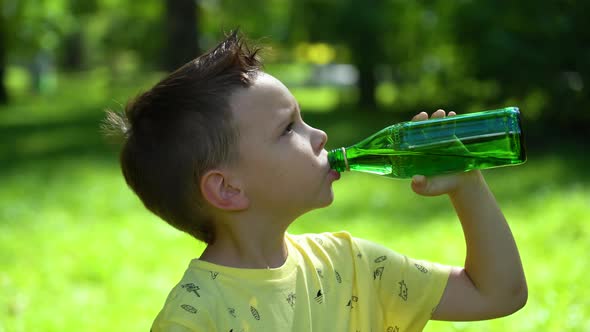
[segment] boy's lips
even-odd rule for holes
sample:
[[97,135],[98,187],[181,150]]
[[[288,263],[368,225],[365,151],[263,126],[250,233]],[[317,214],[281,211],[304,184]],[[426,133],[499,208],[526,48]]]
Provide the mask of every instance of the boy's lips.
[[335,180],[336,180],[340,179],[340,175],[341,176],[339,172],[335,170],[331,169],[330,169],[329,173],[330,177],[334,179]]

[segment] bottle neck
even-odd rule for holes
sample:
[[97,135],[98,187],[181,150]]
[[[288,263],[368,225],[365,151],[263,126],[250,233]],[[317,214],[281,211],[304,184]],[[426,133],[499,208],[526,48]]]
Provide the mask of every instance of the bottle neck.
[[348,160],[346,154],[346,148],[342,147],[341,148],[335,149],[328,152],[328,161],[331,168],[339,172],[347,171],[351,170],[349,168]]

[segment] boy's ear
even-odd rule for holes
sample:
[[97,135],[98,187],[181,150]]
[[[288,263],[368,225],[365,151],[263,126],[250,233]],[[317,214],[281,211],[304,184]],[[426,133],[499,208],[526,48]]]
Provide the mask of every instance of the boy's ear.
[[237,211],[246,209],[249,205],[249,201],[240,185],[231,181],[228,173],[218,169],[208,171],[201,177],[200,186],[201,191],[204,198],[207,201],[213,206],[222,210],[231,211]]

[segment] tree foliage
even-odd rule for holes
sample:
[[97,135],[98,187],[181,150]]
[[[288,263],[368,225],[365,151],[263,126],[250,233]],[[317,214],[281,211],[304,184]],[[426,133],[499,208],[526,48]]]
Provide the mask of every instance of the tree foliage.
[[465,55],[464,59],[470,68],[470,73],[475,79],[494,82],[497,92],[489,97],[491,102],[498,102],[504,100],[518,100],[532,112],[531,116],[564,129],[573,129],[588,125],[582,119],[589,121],[590,117],[587,112],[579,112],[590,107],[590,97],[588,91],[590,80],[590,23],[583,14],[590,9],[590,3],[586,1],[559,1],[543,3],[528,0],[515,2],[475,1],[462,6],[455,14],[454,19],[457,24],[454,33],[457,42],[456,46],[462,49]]
[[[203,50],[212,47],[223,33],[238,27],[250,37],[266,44],[278,45],[280,61],[298,61],[292,53],[279,50],[296,49],[299,44],[313,42],[331,45],[337,51],[333,61],[353,64],[359,71],[358,95],[362,110],[379,107],[375,91],[386,82],[394,96],[390,109],[410,111],[443,107],[464,111],[514,104],[519,105],[530,120],[573,127],[583,125],[582,121],[572,120],[574,115],[590,120],[586,112],[578,112],[590,106],[590,96],[587,92],[590,80],[590,22],[583,16],[590,8],[590,2],[571,0],[544,2],[526,0],[514,2],[500,2],[489,0],[431,1],[383,0],[259,0],[243,1],[221,0],[183,0],[193,18],[183,20],[180,14],[167,15],[166,4],[181,2],[157,0],[2,0],[2,36],[0,48],[8,64],[25,65],[41,51],[49,52],[63,69],[74,67],[85,68],[101,65],[115,66],[122,57],[131,58],[144,69],[171,68],[169,52],[163,52],[167,45],[175,45],[178,54],[185,59],[196,52],[195,44]],[[198,39],[192,47],[186,41],[176,42],[169,27],[184,21],[194,23],[198,36],[188,34],[188,40]]]

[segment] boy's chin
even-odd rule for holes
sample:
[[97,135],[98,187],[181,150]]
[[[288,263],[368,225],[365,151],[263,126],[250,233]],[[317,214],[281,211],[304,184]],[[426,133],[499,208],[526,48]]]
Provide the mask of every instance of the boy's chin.
[[319,208],[324,208],[329,206],[333,203],[334,199],[334,196],[333,191],[330,191],[330,195],[329,196],[325,201],[320,204]]

